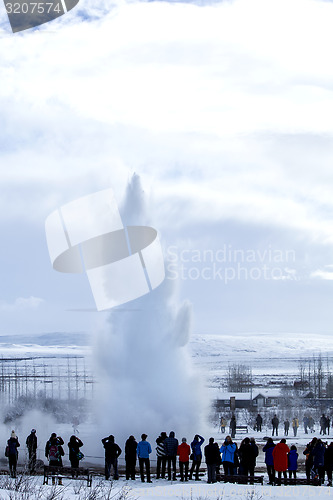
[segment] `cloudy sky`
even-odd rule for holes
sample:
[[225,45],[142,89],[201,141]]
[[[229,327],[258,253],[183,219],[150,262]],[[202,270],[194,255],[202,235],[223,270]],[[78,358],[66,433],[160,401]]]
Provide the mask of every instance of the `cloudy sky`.
[[46,243],[44,225],[47,216],[64,203],[111,186],[121,207],[127,183],[136,172],[146,193],[148,222],[158,229],[165,253],[168,278],[176,282],[179,302],[187,298],[193,305],[193,328],[196,333],[278,332],[331,333],[333,316],[333,167],[333,69],[331,63],[333,2],[318,0],[231,0],[208,2],[83,1],[68,14],[37,29],[12,35],[3,3],[0,7],[0,160],[1,164],[0,233],[0,334],[35,333],[57,331],[83,331],[92,327],[99,313],[90,311],[95,304],[85,275],[60,274],[52,269]]

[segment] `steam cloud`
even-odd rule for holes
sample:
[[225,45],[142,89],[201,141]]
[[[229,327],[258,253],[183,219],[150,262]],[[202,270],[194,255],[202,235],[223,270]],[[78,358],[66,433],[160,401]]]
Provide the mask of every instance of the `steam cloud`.
[[[205,409],[201,384],[202,376],[193,370],[186,346],[191,332],[191,305],[186,302],[179,306],[177,302],[174,282],[167,279],[156,290],[111,312],[107,320],[95,336],[95,353],[96,371],[99,382],[99,402],[97,406],[96,417],[100,429],[105,435],[114,434],[120,444],[132,433],[138,439],[144,431],[152,443],[160,432],[174,430],[179,438],[185,436],[191,439],[196,432],[203,432]],[[147,224],[147,220],[144,195],[139,177],[135,174],[128,185],[124,204],[121,210],[124,224]]]

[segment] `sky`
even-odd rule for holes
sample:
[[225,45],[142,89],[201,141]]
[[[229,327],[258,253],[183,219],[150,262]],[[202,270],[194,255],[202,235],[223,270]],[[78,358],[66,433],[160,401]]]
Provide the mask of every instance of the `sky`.
[[[312,335],[332,332],[333,228],[332,168],[333,152],[333,71],[331,61],[333,2],[318,0],[231,0],[208,2],[81,1],[70,13],[38,28],[12,35],[3,3],[0,7],[0,335],[87,331],[108,312],[97,312],[86,275],[57,273],[52,268],[46,243],[44,224],[48,215],[65,203],[100,190],[112,188],[121,211],[126,189],[134,173],[139,175],[146,198],[147,222],[158,230],[165,257],[167,279],[175,282],[179,304],[184,300],[191,302],[195,333],[296,332]],[[135,308],[135,300],[126,306]]]

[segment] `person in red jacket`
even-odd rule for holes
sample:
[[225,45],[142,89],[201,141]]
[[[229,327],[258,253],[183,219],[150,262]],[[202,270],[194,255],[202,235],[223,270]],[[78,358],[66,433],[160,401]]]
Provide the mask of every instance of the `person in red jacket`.
[[182,443],[178,446],[177,453],[179,457],[179,464],[181,479],[179,480],[184,481],[184,468],[185,470],[185,481],[188,481],[189,459],[189,455],[190,457],[191,450],[190,446],[186,443],[186,439],[184,436],[182,439]]
[[286,443],[286,439],[283,438],[274,448],[272,454],[273,455],[274,469],[278,474],[278,480],[276,483],[277,485],[281,485],[282,472],[285,480],[287,478],[288,460],[288,454],[290,450]]

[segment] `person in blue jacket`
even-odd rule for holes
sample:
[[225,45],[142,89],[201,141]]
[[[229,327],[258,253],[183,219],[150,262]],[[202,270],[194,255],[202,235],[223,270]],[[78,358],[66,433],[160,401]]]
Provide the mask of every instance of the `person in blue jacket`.
[[269,485],[274,485],[275,481],[275,473],[273,457],[272,453],[275,446],[275,445],[272,438],[268,438],[266,444],[263,448],[263,452],[265,452],[265,461],[268,475],[269,479]]
[[227,436],[225,440],[220,449],[220,451],[222,454],[222,462],[224,470],[224,474],[227,475],[234,475],[235,473],[235,452],[237,448],[236,444],[232,442],[231,436]]
[[296,472],[298,468],[298,456],[297,449],[295,445],[292,445],[288,454],[288,463],[289,479],[291,479],[293,475],[296,480]]
[[196,481],[200,481],[199,474],[199,469],[201,464],[202,458],[202,454],[201,447],[204,442],[204,438],[197,434],[194,436],[194,440],[191,443],[192,454],[191,457],[193,455],[192,459],[192,463],[189,475],[189,479],[191,480],[193,475],[194,470],[195,472],[195,479]]
[[140,473],[142,482],[145,482],[144,470],[144,466],[145,466],[147,477],[147,482],[150,483],[152,482],[150,478],[150,461],[149,456],[152,451],[152,449],[150,444],[147,440],[146,442],[147,435],[142,433],[141,438],[142,440],[138,443],[137,448],[137,454],[139,461]]

